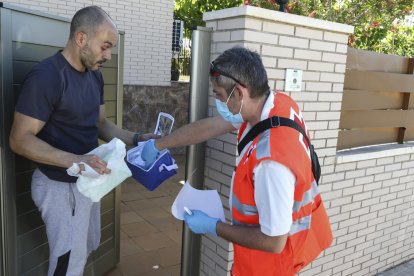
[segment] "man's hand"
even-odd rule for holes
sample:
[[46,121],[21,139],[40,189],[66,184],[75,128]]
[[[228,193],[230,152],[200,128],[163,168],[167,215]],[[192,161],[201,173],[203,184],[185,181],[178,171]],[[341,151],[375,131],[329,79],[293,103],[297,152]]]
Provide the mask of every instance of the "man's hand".
[[142,160],[145,162],[145,168],[149,168],[155,161],[157,158],[160,151],[156,148],[154,139],[152,139],[145,143],[141,155]]
[[[99,157],[95,155],[81,155],[83,156],[78,156],[80,157],[78,162],[77,163],[83,162],[87,164],[98,173],[101,174],[110,174],[111,170],[107,167],[107,162],[103,160]],[[82,164],[79,165],[80,169],[80,173],[82,173],[82,171],[85,171],[85,166]]]
[[197,234],[210,234],[216,236],[217,236],[216,229],[216,225],[219,220],[218,218],[213,218],[209,216],[203,212],[199,210],[190,210],[192,211],[192,215],[188,215],[186,212],[184,215],[184,219],[187,225],[191,230],[192,231]]

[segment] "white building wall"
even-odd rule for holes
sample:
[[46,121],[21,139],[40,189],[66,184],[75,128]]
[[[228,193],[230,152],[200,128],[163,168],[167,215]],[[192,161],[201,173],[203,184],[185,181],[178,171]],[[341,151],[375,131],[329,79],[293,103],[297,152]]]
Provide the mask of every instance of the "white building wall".
[[125,31],[125,50],[124,73],[124,84],[135,85],[151,85],[170,86],[170,80],[172,33],[173,12],[174,4],[174,0],[153,0],[149,1],[139,0],[74,0],[70,1],[60,0],[6,0],[1,2],[18,5],[27,8],[65,17],[70,19],[76,11],[86,6],[95,5],[102,7],[115,21],[119,30]]

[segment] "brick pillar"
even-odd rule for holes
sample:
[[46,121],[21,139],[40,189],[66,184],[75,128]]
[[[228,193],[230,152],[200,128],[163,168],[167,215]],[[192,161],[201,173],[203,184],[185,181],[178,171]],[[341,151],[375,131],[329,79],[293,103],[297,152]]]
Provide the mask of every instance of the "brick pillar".
[[[319,188],[322,193],[329,192],[324,196],[329,198],[332,179],[326,176],[333,172],[337,141],[347,54],[347,45],[348,35],[354,31],[352,26],[248,6],[240,7],[205,13],[203,17],[207,27],[213,27],[211,60],[212,60],[225,50],[237,45],[245,47],[258,52],[262,58],[268,74],[270,88],[280,91],[284,90],[285,69],[290,68],[303,70],[302,92],[287,93],[295,99],[301,108],[309,129],[312,141],[315,146],[321,162],[323,174]],[[206,187],[219,190],[226,212],[226,218],[230,219],[228,200],[231,178],[234,167],[236,152],[236,133],[231,133],[207,142],[205,180]],[[233,261],[233,250],[232,245],[220,238],[212,238],[204,235],[202,242],[201,275],[228,275]],[[326,271],[329,267],[322,269],[322,265],[333,260],[333,255],[326,257],[322,254],[317,261],[299,275],[313,275]],[[209,106],[209,113],[211,117],[216,114],[214,98],[210,93]],[[327,200],[328,213],[330,205]]]

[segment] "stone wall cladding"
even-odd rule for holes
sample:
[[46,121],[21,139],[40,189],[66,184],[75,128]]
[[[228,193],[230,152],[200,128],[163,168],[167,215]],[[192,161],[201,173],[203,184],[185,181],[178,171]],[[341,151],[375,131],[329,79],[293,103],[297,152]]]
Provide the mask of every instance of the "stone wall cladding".
[[171,58],[173,10],[174,4],[174,0],[154,0],[150,1],[136,0],[78,0],[74,1],[58,0],[7,0],[2,2],[18,5],[26,8],[64,17],[71,19],[76,11],[86,6],[95,5],[102,7],[111,17],[116,23],[119,30],[125,31],[124,74],[124,84],[141,85],[170,86],[171,70]]
[[[123,106],[123,128],[133,131],[146,132],[153,132],[156,124],[159,112],[165,112],[170,114],[175,117],[175,121],[173,131],[178,128],[188,123],[188,111],[189,89],[189,82],[171,82],[171,87],[159,86],[149,86],[127,85],[124,86]],[[185,154],[185,148],[184,148],[171,149],[173,154]]]

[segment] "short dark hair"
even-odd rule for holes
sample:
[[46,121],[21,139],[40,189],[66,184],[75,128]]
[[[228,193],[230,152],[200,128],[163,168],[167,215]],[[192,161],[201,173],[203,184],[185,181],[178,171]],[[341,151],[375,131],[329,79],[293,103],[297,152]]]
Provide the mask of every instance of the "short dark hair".
[[88,6],[77,11],[73,17],[70,26],[70,34],[69,39],[74,39],[75,33],[81,31],[91,35],[95,34],[96,29],[104,22],[111,19],[109,15],[101,8],[97,6]]
[[212,63],[216,69],[218,67],[218,73],[223,72],[222,74],[210,74],[210,79],[223,88],[229,93],[236,83],[236,81],[250,90],[250,98],[257,98],[267,93],[269,89],[267,74],[259,54],[248,49],[238,46],[236,46],[227,50],[217,57]]

